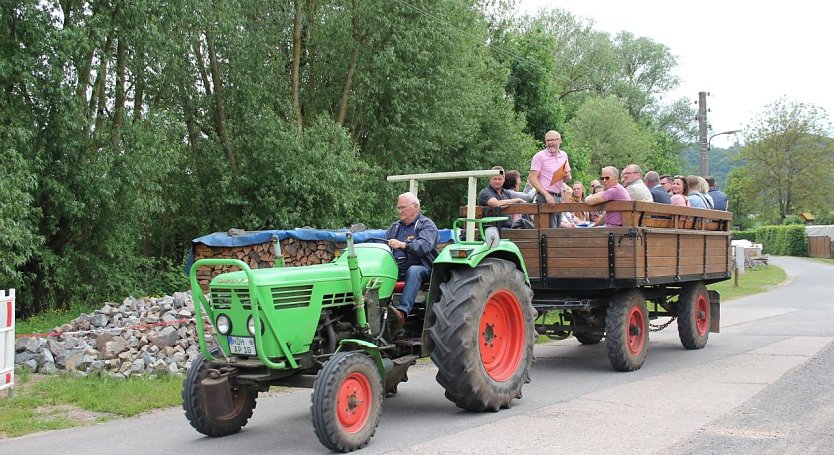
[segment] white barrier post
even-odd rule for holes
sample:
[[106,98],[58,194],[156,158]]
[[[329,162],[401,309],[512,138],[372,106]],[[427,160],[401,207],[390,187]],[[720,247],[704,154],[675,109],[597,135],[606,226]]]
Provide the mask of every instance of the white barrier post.
[[11,289],[8,293],[0,289],[0,390],[9,389],[8,396],[12,396],[12,389],[14,385],[14,355],[15,333],[15,290]]

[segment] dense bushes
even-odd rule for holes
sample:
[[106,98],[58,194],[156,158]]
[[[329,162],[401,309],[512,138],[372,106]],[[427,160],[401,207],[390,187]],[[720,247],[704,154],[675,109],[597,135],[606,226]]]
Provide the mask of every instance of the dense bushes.
[[756,230],[756,242],[763,244],[763,253],[769,254],[795,256],[808,256],[808,241],[804,226],[796,225],[789,225],[787,226],[765,226]]
[[741,231],[735,230],[731,232],[732,240],[748,240],[755,243],[757,242],[756,235],[757,230],[745,230]]

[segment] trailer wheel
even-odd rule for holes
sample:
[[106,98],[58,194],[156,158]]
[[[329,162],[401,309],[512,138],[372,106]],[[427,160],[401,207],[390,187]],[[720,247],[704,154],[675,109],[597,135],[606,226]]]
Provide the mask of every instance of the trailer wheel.
[[684,286],[678,299],[677,308],[677,321],[680,340],[685,349],[701,349],[707,344],[710,325],[710,306],[707,290],[703,282],[699,282]]
[[532,292],[525,282],[524,276],[510,261],[488,258],[474,268],[452,269],[450,280],[440,285],[441,299],[435,306],[436,323],[428,331],[435,345],[430,357],[438,367],[437,380],[446,390],[445,396],[460,408],[472,411],[497,410],[510,407],[512,399],[521,397],[523,385],[529,381],[529,370],[533,360],[533,348],[536,334],[534,327],[535,311],[531,305]]
[[617,293],[610,301],[606,317],[606,341],[608,357],[612,367],[619,371],[632,371],[641,368],[646,358],[649,339],[649,323],[647,309],[643,293],[635,288]]
[[182,398],[182,404],[186,417],[190,423],[198,432],[211,437],[219,437],[237,433],[248,421],[251,416],[256,405],[257,391],[254,387],[246,387],[232,386],[231,390],[233,410],[230,414],[220,417],[214,417],[207,414],[203,393],[202,382],[208,375],[208,367],[202,355],[193,361],[187,372],[183,383]]
[[603,337],[603,334],[593,333],[580,333],[574,332],[573,335],[581,344],[586,345],[594,345],[599,343]]
[[373,360],[367,355],[361,352],[340,352],[332,357],[318,374],[313,387],[311,410],[312,420],[315,433],[321,443],[330,450],[341,452],[349,452],[366,446],[375,433],[380,417],[383,397],[381,377]]

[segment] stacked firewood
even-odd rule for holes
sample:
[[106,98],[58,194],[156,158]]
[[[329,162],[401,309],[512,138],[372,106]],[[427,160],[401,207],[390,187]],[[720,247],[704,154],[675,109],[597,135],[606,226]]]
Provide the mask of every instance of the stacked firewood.
[[286,266],[302,266],[326,263],[330,262],[337,256],[337,252],[341,252],[347,245],[341,242],[335,243],[324,241],[312,241],[298,240],[290,238],[281,241],[281,248]]
[[[310,241],[288,238],[280,241],[285,266],[303,266],[328,263],[335,259],[347,245],[341,242],[336,243],[325,241]],[[240,259],[249,265],[252,269],[273,267],[275,263],[275,250],[272,242],[236,247],[211,247],[204,244],[198,243],[194,250],[195,260],[207,258],[227,258]],[[201,267],[197,272],[197,278],[203,292],[208,292],[211,279],[220,274],[238,269],[232,266],[213,266],[211,267]],[[446,243],[438,245],[438,251],[445,247]]]
[[[322,241],[307,241],[288,238],[280,241],[285,266],[303,266],[330,262],[336,257],[337,253],[345,248],[345,244]],[[273,242],[265,242],[265,243],[235,247],[212,247],[199,243],[195,248],[194,252],[195,260],[207,258],[229,258],[242,260],[253,269],[274,267],[276,255]],[[212,266],[210,267],[201,267],[197,272],[197,279],[204,292],[208,292],[210,280],[221,273],[237,270],[235,266]]]

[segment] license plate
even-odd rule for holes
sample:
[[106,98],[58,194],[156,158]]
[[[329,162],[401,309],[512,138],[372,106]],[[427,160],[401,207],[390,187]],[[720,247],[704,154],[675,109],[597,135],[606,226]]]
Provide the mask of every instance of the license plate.
[[257,355],[254,338],[250,337],[239,337],[229,336],[228,338],[230,349],[231,354],[253,355],[251,356]]

